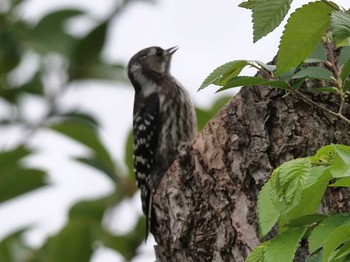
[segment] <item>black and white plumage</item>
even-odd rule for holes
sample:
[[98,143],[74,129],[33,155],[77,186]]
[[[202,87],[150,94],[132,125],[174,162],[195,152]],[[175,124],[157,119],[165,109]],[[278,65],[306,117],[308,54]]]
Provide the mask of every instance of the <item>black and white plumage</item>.
[[152,210],[152,194],[159,184],[164,174],[177,157],[178,153],[178,147],[181,143],[190,142],[195,137],[197,122],[194,107],[188,93],[174,77],[170,73],[170,67],[171,57],[178,47],[164,49],[155,46],[141,50],[132,57],[128,65],[128,76],[135,90],[135,95],[133,117],[134,157],[134,169],[138,186],[141,192],[142,208],[147,220],[146,237],[148,233],[152,228],[151,214]]

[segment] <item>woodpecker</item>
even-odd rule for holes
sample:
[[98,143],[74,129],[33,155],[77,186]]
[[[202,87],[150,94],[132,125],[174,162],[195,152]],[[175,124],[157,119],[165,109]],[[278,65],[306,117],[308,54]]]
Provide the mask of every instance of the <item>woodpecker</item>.
[[136,177],[136,182],[141,192],[142,209],[146,217],[146,239],[149,232],[153,230],[152,198],[154,192],[167,170],[177,157],[178,153],[178,148],[181,144],[191,142],[195,135],[197,127],[197,122],[194,106],[188,93],[184,88],[170,73],[170,66],[172,55],[177,51],[177,47],[166,49],[155,46],[144,49],[135,54],[130,60],[127,68],[128,72],[128,76],[134,88],[135,92],[133,115],[134,163],[134,170]]

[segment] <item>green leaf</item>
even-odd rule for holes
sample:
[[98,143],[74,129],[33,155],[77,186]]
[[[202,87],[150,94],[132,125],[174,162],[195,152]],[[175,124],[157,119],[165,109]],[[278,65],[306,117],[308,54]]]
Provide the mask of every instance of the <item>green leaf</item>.
[[337,178],[344,177],[349,177],[350,175],[350,147],[341,145],[335,145],[336,148],[334,157],[331,164],[330,168],[331,174],[332,172],[333,177]]
[[250,0],[248,0],[248,1],[240,3],[238,6],[242,8],[248,9],[252,9],[252,4],[254,3]]
[[16,165],[3,169],[0,173],[0,203],[18,196],[46,185],[46,175],[43,171],[36,169],[25,169]]
[[71,52],[73,46],[76,40],[71,35],[67,34],[64,30],[64,23],[69,19],[83,14],[82,10],[72,9],[64,9],[49,14],[42,18],[36,26],[32,31],[28,37],[28,40],[37,51],[44,54],[48,52],[56,51],[63,54],[69,56]]
[[276,69],[276,65],[266,64],[260,61],[256,60],[252,60],[249,62],[254,63],[258,64],[261,67],[269,71],[270,72],[274,72]]
[[297,81],[292,81],[292,89],[296,90],[300,88],[305,82],[307,80],[308,76],[303,76],[305,77],[302,77],[296,80]]
[[346,46],[342,48],[339,55],[338,66],[339,67],[340,67],[346,63],[350,60],[350,46]]
[[307,3],[293,13],[291,15],[285,27],[281,40],[278,53],[277,62],[277,74],[283,73],[296,66],[308,57],[312,51],[313,51],[323,35],[330,26],[330,12],[334,9],[320,1]]
[[25,242],[23,238],[23,234],[26,232],[27,228],[22,229],[15,231],[17,232],[12,233],[4,238],[0,241],[0,261],[9,262],[19,262],[28,261],[28,257],[29,258],[33,257],[35,251],[28,247]]
[[349,241],[341,247],[338,251],[335,258],[334,257],[335,261],[337,259],[343,258],[348,255],[350,254],[350,241]]
[[308,256],[305,262],[322,262],[322,252],[318,252],[315,254],[311,254],[313,255]]
[[275,184],[274,185],[277,195],[280,199],[280,201],[284,201],[288,206],[295,206],[300,202],[303,190],[304,190],[306,182],[311,173],[311,161],[307,158],[300,158],[287,162],[283,163],[279,168],[274,176],[275,180]]
[[93,244],[96,240],[99,227],[99,224],[90,220],[86,219],[74,219],[69,221],[67,225],[54,237],[48,240],[47,255],[47,259],[44,261],[57,262],[65,262],[90,261],[93,251]]
[[322,67],[306,67],[297,72],[297,73],[293,75],[292,79],[295,79],[307,77],[313,79],[321,79],[329,81],[333,80],[332,79],[331,77],[333,76],[332,72]]
[[332,254],[336,249],[338,247],[346,241],[350,241],[350,222],[347,222],[332,231],[331,233],[327,238],[324,244],[322,261],[325,262],[329,262],[331,257],[332,259]]
[[104,166],[105,170],[110,170],[113,174],[113,170],[117,169],[116,168],[112,159],[109,153],[105,147],[100,140],[100,139],[94,126],[84,121],[72,120],[66,120],[51,126],[51,129],[71,138],[72,139],[86,146],[91,149],[94,154],[93,159],[99,163],[99,164]]
[[265,236],[272,228],[276,223],[277,222],[280,215],[278,211],[276,209],[272,200],[273,192],[270,181],[267,181],[259,193],[258,198],[258,213],[259,225],[260,231],[262,236]]
[[310,253],[314,253],[317,250],[323,246],[327,238],[331,233],[331,232],[344,223],[350,220],[349,214],[345,213],[341,213],[343,214],[339,214],[331,216],[327,219],[323,221],[313,230],[308,239],[309,239],[309,247]]
[[345,81],[348,77],[350,73],[350,60],[348,60],[343,66],[341,69],[341,73],[340,76],[343,81]]
[[125,83],[129,83],[129,81],[125,75],[125,70],[124,66],[117,64],[108,64],[101,62],[97,62],[89,65],[89,67],[85,71],[83,75],[80,75],[80,78],[87,78],[103,80],[121,82]]
[[350,81],[345,81],[343,85],[343,92],[347,92],[349,90],[350,86]]
[[90,114],[76,111],[69,111],[59,115],[66,118],[70,118],[79,120],[84,122],[84,121],[88,123],[97,127],[99,126],[99,123],[96,118],[91,115]]
[[304,63],[322,63],[327,61],[327,55],[324,46],[319,43],[316,46],[316,47],[312,53],[308,58],[304,60]]
[[98,157],[95,155],[87,157],[75,157],[74,159],[77,161],[87,165],[96,169],[100,171],[106,175],[113,181],[118,184],[119,180],[118,181],[118,177],[115,171],[115,169],[112,169],[110,165],[106,164],[106,162],[102,160]]
[[260,85],[269,86],[278,88],[286,90],[289,87],[287,83],[283,81],[275,80],[267,80],[263,78],[257,77],[241,76],[237,76],[228,81],[223,88],[220,89],[216,92],[218,92],[229,89],[230,88],[243,86]]
[[[85,78],[92,74],[98,65],[102,66],[101,65],[100,60],[100,55],[105,42],[106,35],[107,31],[107,22],[103,22],[95,28],[88,34],[82,39],[78,42],[75,48],[74,55],[71,60],[69,71],[70,79],[72,80]],[[101,71],[100,67],[98,70]],[[97,76],[95,74],[94,78]],[[101,75],[101,72],[98,73]]]
[[[21,160],[25,157],[31,154],[32,152],[31,150],[25,147],[18,147],[11,150],[3,152],[0,152],[0,170],[10,167],[17,164],[17,162]],[[1,170],[0,174],[2,172]]]
[[313,167],[310,175],[308,179],[305,183],[305,189],[303,190],[300,202],[292,208],[291,207],[283,217],[286,223],[290,221],[297,218],[316,213],[321,203],[321,201],[327,188],[330,178],[331,180],[331,175],[329,171],[323,166]]
[[246,262],[263,262],[265,261],[264,256],[267,245],[271,242],[269,241],[267,241],[262,243],[258,246],[250,253],[245,261]]
[[[234,77],[238,75],[241,71],[248,63],[246,60],[237,60],[226,63],[217,68],[211,73],[209,75],[203,82],[199,88],[198,91],[206,87],[215,82],[216,85],[220,85],[222,86],[229,80]],[[224,83],[223,79],[227,81]]]
[[109,197],[104,197],[104,198],[92,200],[87,200],[76,203],[70,208],[69,213],[69,219],[73,220],[74,219],[81,219],[90,218],[94,220],[96,220],[96,222],[100,223],[106,210],[111,203],[111,201]]
[[335,183],[329,185],[329,186],[334,187],[350,187],[350,177],[347,177],[343,178],[337,179]]
[[301,227],[299,228],[293,228],[283,232],[279,234],[273,239],[270,242],[266,249],[265,253],[265,257],[266,261],[273,262],[289,261],[293,261],[294,255],[298,246],[299,242],[304,235],[306,231],[307,227]]
[[254,37],[253,41],[256,42],[263,37],[274,30],[282,21],[288,12],[292,0],[257,0],[253,2],[252,8],[253,26],[253,33]]
[[312,215],[308,215],[302,216],[292,220],[291,222],[286,225],[285,226],[289,228],[296,227],[307,226],[319,223],[327,218],[327,216],[323,214],[310,214]]
[[22,91],[30,94],[42,96],[44,93],[44,89],[43,84],[41,80],[41,76],[39,72],[37,73],[36,73],[30,81],[26,83],[19,87],[17,88],[20,89]]
[[347,13],[343,11],[336,11],[331,13],[332,30],[333,36],[337,44],[337,46],[341,46],[342,44],[341,43],[347,42],[348,38],[349,36],[350,38],[350,14]]
[[320,87],[312,88],[312,91],[315,92],[323,92],[332,93],[336,93],[338,92],[338,88],[334,87],[333,87],[327,86],[329,87]]

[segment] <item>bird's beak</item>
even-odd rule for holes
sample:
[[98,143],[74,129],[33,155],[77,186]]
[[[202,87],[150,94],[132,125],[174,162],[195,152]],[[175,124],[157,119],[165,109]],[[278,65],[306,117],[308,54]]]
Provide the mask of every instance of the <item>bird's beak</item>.
[[179,48],[177,46],[173,46],[175,47],[172,47],[166,50],[169,55],[171,55],[175,53]]

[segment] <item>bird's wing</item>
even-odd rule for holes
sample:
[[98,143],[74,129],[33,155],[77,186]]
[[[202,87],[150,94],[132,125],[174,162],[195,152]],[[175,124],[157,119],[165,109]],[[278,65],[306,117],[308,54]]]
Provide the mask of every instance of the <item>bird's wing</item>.
[[[159,104],[159,99],[157,95],[152,95],[145,99],[141,98],[143,101],[139,103],[135,103],[134,114],[133,124],[134,146],[134,170],[139,188],[141,189],[142,208],[147,220],[146,237],[150,226],[151,203],[152,199],[152,188],[150,188],[150,182],[154,165],[154,159],[158,142],[157,136],[158,138]],[[134,99],[138,99],[137,95]]]

